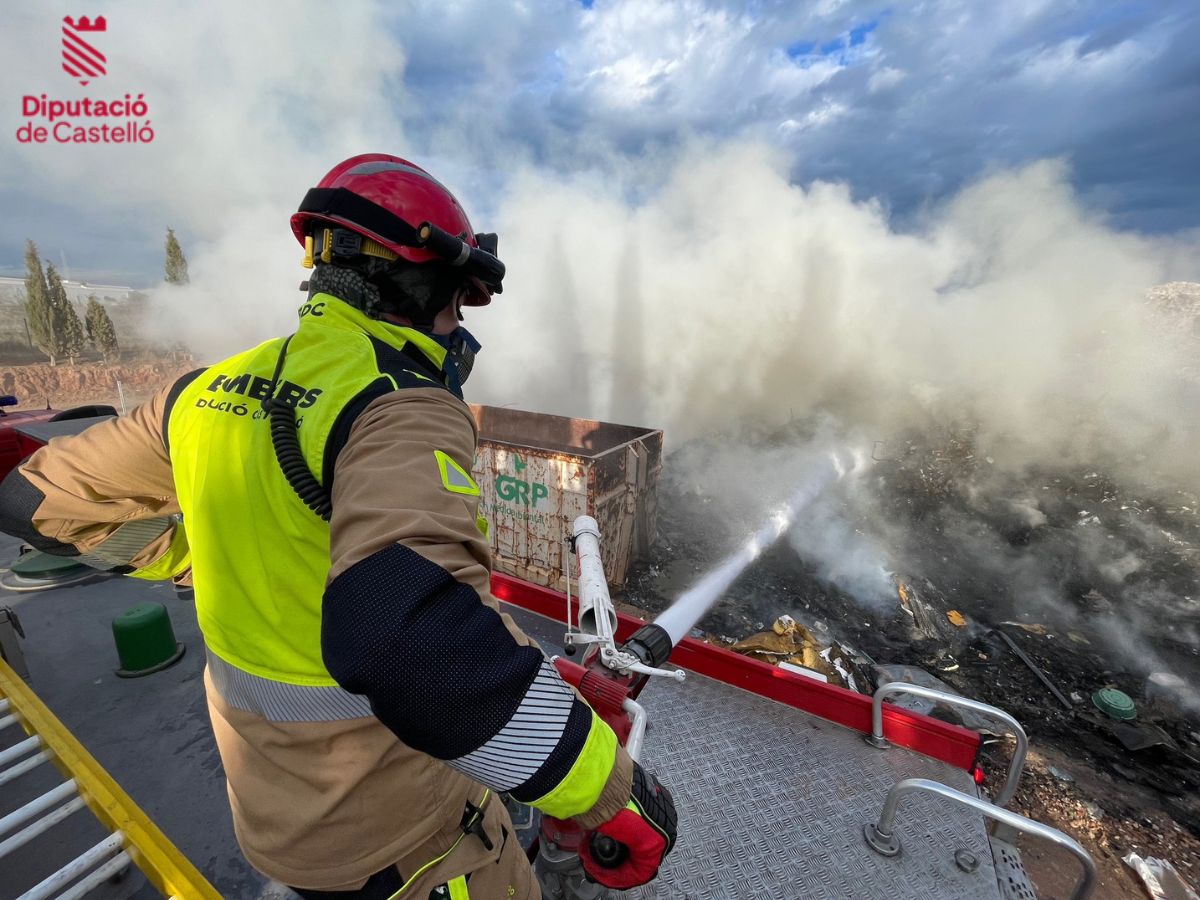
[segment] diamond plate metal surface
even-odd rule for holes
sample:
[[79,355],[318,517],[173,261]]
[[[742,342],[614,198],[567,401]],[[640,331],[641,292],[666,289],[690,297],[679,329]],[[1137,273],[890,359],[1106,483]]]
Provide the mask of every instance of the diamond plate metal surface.
[[1000,893],[1003,900],[1037,900],[1036,893],[1024,867],[1019,851],[1014,845],[993,836],[990,840]]
[[[859,733],[691,672],[683,685],[653,679],[639,699],[651,715],[642,762],[672,790],[680,817],[679,841],[654,884],[618,896],[640,900],[735,900],[755,898],[813,900],[972,900],[1001,897],[983,817],[925,794],[904,799],[894,826],[903,846],[899,857],[885,858],[868,849],[862,837],[862,824],[877,819],[889,787],[907,777],[931,778],[973,795],[976,787],[967,773],[905,749],[878,750],[867,746]],[[510,607],[519,624],[550,653],[561,646],[563,625]],[[963,873],[954,863],[954,853],[964,848],[981,861],[975,873]]]

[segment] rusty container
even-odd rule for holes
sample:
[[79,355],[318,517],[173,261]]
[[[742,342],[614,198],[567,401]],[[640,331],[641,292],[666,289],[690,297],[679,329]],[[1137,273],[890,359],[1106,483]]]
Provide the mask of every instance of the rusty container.
[[663,435],[661,430],[541,414],[507,408],[471,406],[480,430],[474,473],[481,490],[481,510],[488,519],[494,569],[542,585],[564,590],[564,545],[576,517],[589,514],[600,523],[604,569],[611,587],[623,586],[631,563],[648,551],[654,539],[657,505],[657,482],[661,466]]

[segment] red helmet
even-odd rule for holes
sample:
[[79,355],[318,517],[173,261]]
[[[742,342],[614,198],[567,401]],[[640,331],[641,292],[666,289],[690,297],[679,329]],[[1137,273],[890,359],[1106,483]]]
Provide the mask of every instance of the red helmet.
[[339,163],[307,194],[290,222],[297,241],[306,246],[306,262],[311,259],[312,242],[318,221],[347,230],[368,240],[332,233],[321,247],[322,237],[318,237],[318,250],[328,262],[331,252],[337,252],[340,237],[360,242],[346,251],[390,258],[398,257],[414,264],[440,262],[463,268],[463,275],[477,279],[486,290],[472,291],[468,305],[483,305],[489,302],[491,293],[500,291],[505,266],[496,258],[496,235],[475,233],[465,212],[451,192],[421,168],[401,158],[386,154],[361,154]]

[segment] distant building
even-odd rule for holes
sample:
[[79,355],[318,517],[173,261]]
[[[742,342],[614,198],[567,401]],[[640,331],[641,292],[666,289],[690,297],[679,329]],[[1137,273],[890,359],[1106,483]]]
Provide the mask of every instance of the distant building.
[[[128,300],[131,294],[135,293],[135,289],[128,286],[98,284],[67,279],[63,279],[63,284],[71,301],[77,303],[85,303],[89,296],[94,295],[99,299],[118,301]],[[0,276],[0,297],[16,293],[16,299],[24,301],[24,278]]]

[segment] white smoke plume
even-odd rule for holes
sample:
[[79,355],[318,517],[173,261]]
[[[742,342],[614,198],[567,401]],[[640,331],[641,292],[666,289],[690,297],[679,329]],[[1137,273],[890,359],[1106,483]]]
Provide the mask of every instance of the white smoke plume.
[[[0,142],[0,187],[37,195],[48,207],[85,205],[89,221],[102,221],[107,227],[86,235],[87,250],[140,240],[150,233],[159,259],[166,225],[175,227],[189,259],[192,283],[185,289],[160,288],[152,292],[150,336],[169,344],[182,340],[205,359],[213,359],[292,328],[300,301],[300,250],[286,222],[304,194],[334,162],[354,153],[406,147],[398,116],[383,113],[403,104],[404,54],[389,32],[402,11],[383,4],[367,2],[340,7],[333,27],[328,5],[311,0],[247,5],[224,0],[198,5],[153,5],[131,0],[104,3],[108,29],[101,38],[110,69],[104,79],[82,89],[59,72],[58,33],[63,12],[33,5],[12,7],[0,32],[0,56],[21,62],[6,83],[5,102],[16,107],[21,93],[61,98],[143,96],[155,138],[151,144],[23,145],[11,140]],[[31,235],[52,259],[74,226],[69,216],[60,233]]]
[[[394,36],[404,9],[368,2],[338,11],[337,28],[324,27],[326,8],[312,0],[250,9],[229,2],[179,9],[115,0],[107,4],[108,89],[144,91],[157,138],[140,146],[2,145],[0,169],[62,205],[85,197],[90,211],[112,210],[110,244],[137,211],[152,210],[180,233],[191,263],[191,287],[159,291],[157,335],[182,338],[207,360],[291,328],[303,272],[286,220],[307,188],[334,162],[350,153],[383,150],[414,158],[457,192],[480,230],[498,230],[509,273],[506,292],[468,321],[487,345],[469,390],[474,399],[664,427],[675,445],[689,436],[832,409],[848,422],[880,435],[900,424],[969,414],[984,427],[981,437],[1000,464],[1103,452],[1180,476],[1196,476],[1196,382],[1180,380],[1178,355],[1145,323],[1141,296],[1156,283],[1200,278],[1197,236],[1150,238],[1118,232],[1074,194],[1067,162],[1050,160],[994,173],[900,227],[882,205],[840,184],[812,183],[780,149],[732,140],[632,155],[587,151],[584,172],[563,164],[575,151],[555,144],[553,166],[540,167],[507,146],[489,157],[472,109],[463,109],[463,127],[409,139],[400,122],[421,120],[404,86],[405,52]],[[52,53],[23,53],[23,44],[55,39],[55,18],[21,7],[0,37],[0,51],[29,61],[15,90],[70,95]],[[480,22],[511,37],[501,18],[489,12]]]
[[968,415],[983,426],[979,439],[1002,464],[1103,454],[1132,457],[1178,476],[1200,474],[1192,446],[1197,434],[1198,384],[1182,378],[1183,362],[1150,326],[1143,298],[1149,287],[1171,278],[1200,275],[1200,256],[1180,257],[1180,238],[1156,239],[1115,232],[1073,195],[1065,162],[1047,161],[983,178],[905,232],[893,227],[879,203],[855,201],[844,184],[791,184],[784,161],[760,145],[697,146],[678,161],[662,188],[635,205],[625,201],[621,186],[586,177],[570,181],[526,171],[515,179],[500,212],[501,244],[510,273],[503,297],[475,318],[485,346],[474,390],[489,400],[572,414],[635,420],[667,428],[674,441],[740,424],[780,423],[822,408],[884,436],[897,427]]
[[[568,180],[525,167],[513,174],[491,220],[475,215],[477,228],[497,228],[509,272],[505,293],[467,319],[486,347],[467,390],[471,400],[665,428],[669,448],[696,436],[716,437],[722,452],[701,462],[676,456],[668,464],[705,484],[721,514],[751,533],[801,474],[801,458],[791,445],[765,451],[753,434],[818,414],[828,419],[815,444],[853,446],[861,454],[901,431],[965,421],[975,423],[975,450],[997,474],[976,483],[980,507],[947,518],[947,540],[982,578],[1019,596],[1027,611],[1055,610],[1069,620],[1057,559],[1040,560],[981,525],[974,515],[1001,497],[1015,521],[1032,530],[1046,524],[1046,512],[1018,475],[1033,465],[1103,459],[1144,479],[1195,480],[1198,387],[1178,342],[1167,341],[1142,298],[1153,284],[1200,274],[1185,237],[1151,238],[1116,232],[1072,193],[1067,164],[1054,160],[987,176],[902,230],[879,203],[855,200],[844,184],[794,185],[782,158],[759,144],[696,145],[674,164],[665,182],[628,200],[636,171],[609,180],[592,173]],[[291,329],[301,271],[282,201],[243,209],[230,229],[194,249],[191,288],[164,292],[167,326],[212,357]],[[891,573],[906,571],[908,534],[879,510],[875,473],[844,481],[804,512],[788,535],[789,544],[827,580],[878,612],[894,606]],[[1142,566],[1136,551],[1079,529],[1071,538],[1116,596]]]

